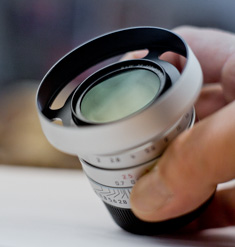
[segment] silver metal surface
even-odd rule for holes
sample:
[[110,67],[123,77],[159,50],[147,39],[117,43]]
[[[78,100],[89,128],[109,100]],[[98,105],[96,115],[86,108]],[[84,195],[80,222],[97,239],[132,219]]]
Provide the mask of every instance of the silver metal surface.
[[130,196],[131,190],[140,177],[148,172],[155,166],[163,151],[170,142],[179,134],[186,129],[193,126],[195,119],[195,113],[194,109],[187,113],[167,132],[160,139],[154,139],[150,142],[141,146],[115,155],[97,156],[91,156],[88,163],[88,156],[86,160],[80,159],[83,169],[88,177],[95,192],[105,203],[122,208],[130,208]]

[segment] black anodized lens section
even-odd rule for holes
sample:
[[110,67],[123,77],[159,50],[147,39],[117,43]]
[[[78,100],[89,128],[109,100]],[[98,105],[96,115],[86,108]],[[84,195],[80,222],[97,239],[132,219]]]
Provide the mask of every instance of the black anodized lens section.
[[111,215],[114,220],[120,227],[129,232],[134,234],[145,235],[156,235],[173,233],[179,230],[197,218],[208,206],[214,197],[214,193],[208,200],[192,212],[186,214],[179,217],[159,222],[147,222],[143,221],[136,217],[130,209],[121,208],[110,205],[104,202],[104,203]]

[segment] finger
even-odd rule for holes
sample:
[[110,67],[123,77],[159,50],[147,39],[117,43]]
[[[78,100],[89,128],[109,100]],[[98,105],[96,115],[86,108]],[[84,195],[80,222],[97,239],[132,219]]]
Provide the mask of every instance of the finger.
[[227,32],[219,30],[205,28],[187,27],[180,27],[173,30],[174,31],[183,37],[186,42],[187,42],[194,52],[199,61],[202,66],[206,83],[207,82],[215,82],[221,80],[221,72],[224,65],[231,55],[233,55],[235,51],[234,42],[235,42],[235,38],[234,34]]
[[224,227],[231,226],[235,225],[235,210],[234,212],[235,206],[235,187],[227,189],[225,189],[217,192],[212,202],[208,207],[198,218],[188,225],[182,229],[180,230],[183,232],[192,232],[207,229]]
[[[187,42],[194,52],[200,63],[202,67],[204,78],[204,83],[212,83],[220,81],[224,89],[224,96],[228,103],[235,99],[235,69],[234,71],[235,63],[235,35],[231,33],[219,30],[203,28],[187,27],[180,27],[172,30],[182,36],[185,41]],[[165,60],[173,64],[181,71],[185,63],[185,59],[182,57],[170,52],[167,52],[161,56],[161,59]],[[121,60],[124,60],[141,58],[147,55],[148,51],[146,50],[140,50],[142,51],[137,51],[126,54]]]
[[204,77],[204,81],[207,83],[221,81],[224,88],[225,99],[229,102],[233,101],[235,98],[235,72],[234,68],[235,64],[235,35],[231,33],[219,30],[203,28],[184,27],[180,27],[175,29],[174,31],[183,37],[192,49],[199,61],[202,67]]
[[129,52],[124,55],[120,60],[121,61],[129,60],[134,59],[139,59],[144,57],[147,56],[148,52],[148,50],[136,50],[138,51]]
[[233,179],[235,176],[234,155],[235,145],[235,133],[234,129],[235,121],[235,102],[226,106],[221,110],[199,122],[191,129],[185,131],[175,139],[167,149],[159,161],[157,166],[150,172],[141,178],[136,184],[133,189],[131,197],[131,203],[133,211],[139,218],[149,221],[160,221],[179,216],[189,212],[195,209],[208,199],[214,191],[217,184]]
[[208,84],[202,88],[201,92],[197,101],[195,105],[196,113],[199,120],[200,118],[200,120],[212,114],[223,107],[227,104],[227,102],[224,97],[224,94],[222,86],[218,83],[216,84]]
[[223,67],[221,75],[222,84],[225,92],[225,99],[229,102],[235,100],[235,53],[233,53],[227,60]]

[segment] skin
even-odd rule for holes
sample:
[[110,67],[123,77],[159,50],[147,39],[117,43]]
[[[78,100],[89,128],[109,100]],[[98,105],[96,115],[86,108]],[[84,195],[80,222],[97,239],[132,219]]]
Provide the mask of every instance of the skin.
[[[173,30],[183,37],[190,46],[201,64],[204,76],[204,86],[201,91],[199,98],[195,105],[198,118],[200,119],[193,128],[182,133],[173,141],[164,153],[161,159],[151,171],[140,179],[134,187],[131,196],[131,203],[134,214],[141,219],[147,221],[160,221],[179,216],[191,211],[199,206],[209,198],[216,189],[218,184],[235,179],[235,65],[235,34],[213,29],[203,29],[192,27],[181,27]],[[235,187],[225,189],[216,191],[215,196],[212,202],[202,215],[183,230],[187,231],[192,231],[210,228],[230,226],[235,224]],[[183,63],[183,58],[169,53],[164,55],[164,59],[173,63],[181,70]],[[138,58],[145,56],[147,51],[140,51],[128,54],[123,59]]]

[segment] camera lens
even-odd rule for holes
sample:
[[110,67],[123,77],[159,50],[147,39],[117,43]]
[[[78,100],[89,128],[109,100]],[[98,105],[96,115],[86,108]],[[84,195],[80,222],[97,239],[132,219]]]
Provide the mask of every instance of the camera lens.
[[80,112],[86,120],[96,123],[106,123],[122,119],[141,110],[151,103],[158,94],[161,87],[161,82],[157,74],[147,69],[133,69],[123,72],[109,75],[102,79],[94,86],[89,89],[83,97],[80,104],[76,104],[76,112],[82,111]]
[[[130,197],[132,188],[139,178],[150,170],[154,166],[169,144],[180,133],[194,124],[195,116],[193,105],[200,91],[202,82],[202,72],[199,63],[188,45],[178,36],[172,32],[164,29],[152,27],[140,27],[120,30],[96,38],[74,49],[54,65],[41,82],[37,95],[37,105],[42,128],[49,141],[61,151],[78,156],[85,172],[95,192],[105,205],[118,225],[129,232],[140,234],[156,234],[167,233],[177,230],[197,217],[209,203],[212,197],[196,209],[176,218],[160,222],[149,223],[140,220],[131,212]],[[59,94],[65,90],[67,85],[72,82],[80,75],[101,62],[128,52],[143,49],[148,49],[148,55],[141,59],[115,62],[99,69],[85,79],[69,96],[62,107],[58,109],[52,109],[51,105]],[[162,60],[162,53],[173,52],[186,58],[186,62],[182,71],[178,71],[174,65]],[[54,120],[61,120],[62,126],[54,124]]]

